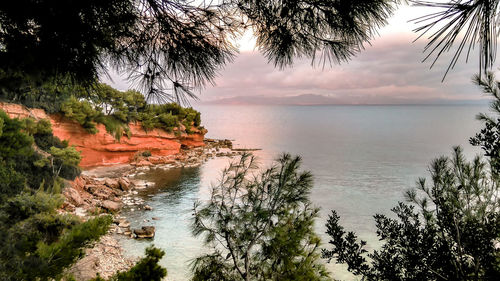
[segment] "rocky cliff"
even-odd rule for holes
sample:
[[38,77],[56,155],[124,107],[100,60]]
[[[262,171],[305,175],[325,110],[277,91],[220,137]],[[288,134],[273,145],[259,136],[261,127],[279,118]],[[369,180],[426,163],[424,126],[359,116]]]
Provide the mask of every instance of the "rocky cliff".
[[207,131],[192,129],[193,134],[182,133],[178,136],[159,129],[151,130],[146,132],[139,122],[130,124],[131,138],[122,137],[120,141],[116,140],[113,136],[106,132],[104,125],[100,124],[96,126],[99,131],[97,134],[90,134],[82,127],[77,123],[58,114],[46,114],[44,110],[40,109],[30,109],[18,104],[6,103],[0,103],[0,108],[13,118],[20,118],[31,117],[37,119],[49,119],[52,124],[53,134],[62,140],[68,140],[69,144],[75,146],[77,150],[81,151],[82,159],[80,166],[87,167],[118,164],[129,163],[133,157],[138,152],[148,150],[154,155],[163,156],[176,154],[180,152],[181,147],[190,148],[204,146],[204,135]]

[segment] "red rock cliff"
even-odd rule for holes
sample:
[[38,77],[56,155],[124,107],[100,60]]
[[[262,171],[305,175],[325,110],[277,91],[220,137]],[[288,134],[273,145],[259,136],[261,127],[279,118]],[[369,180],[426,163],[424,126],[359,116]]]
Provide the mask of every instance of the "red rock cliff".
[[48,115],[41,109],[29,109],[21,105],[0,102],[0,109],[4,110],[11,118],[19,118],[32,117],[36,119],[49,119],[52,124],[53,134],[62,140],[68,140],[70,145],[74,146],[80,151],[82,156],[81,167],[86,167],[129,163],[131,158],[139,151],[149,150],[154,155],[164,156],[180,153],[181,144],[186,147],[198,147],[204,145],[204,135],[207,131],[200,131],[192,128],[193,134],[182,133],[179,137],[167,132],[163,130],[157,129],[146,132],[139,123],[135,124],[129,124],[131,134],[131,138],[122,137],[120,141],[116,140],[113,136],[106,132],[104,125],[100,124],[96,126],[99,131],[97,134],[90,134],[82,127],[77,123],[58,114]]

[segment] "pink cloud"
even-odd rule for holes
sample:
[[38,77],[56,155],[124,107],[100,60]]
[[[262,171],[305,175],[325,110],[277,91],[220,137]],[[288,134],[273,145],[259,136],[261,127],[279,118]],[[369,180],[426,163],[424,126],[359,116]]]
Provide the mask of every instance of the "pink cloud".
[[475,99],[480,97],[479,92],[471,82],[471,77],[477,70],[477,64],[461,64],[449,74],[445,82],[441,84],[441,79],[448,62],[446,58],[439,61],[433,69],[429,69],[429,63],[421,63],[424,42],[410,43],[415,36],[407,33],[388,35],[377,39],[360,54],[347,64],[319,67],[312,67],[309,60],[298,60],[293,67],[282,70],[277,69],[272,65],[267,63],[266,59],[257,52],[242,52],[233,64],[227,66],[216,80],[216,86],[204,89],[200,97],[204,102],[228,97],[257,95],[288,96],[307,94],[318,94],[338,97],[355,95],[359,97],[365,96],[368,100],[384,100],[388,97],[397,97],[401,99],[415,99],[424,101],[431,98],[454,99]]

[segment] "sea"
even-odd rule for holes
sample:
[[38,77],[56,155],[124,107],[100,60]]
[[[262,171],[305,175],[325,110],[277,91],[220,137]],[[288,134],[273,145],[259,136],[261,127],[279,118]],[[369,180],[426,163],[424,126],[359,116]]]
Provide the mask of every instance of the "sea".
[[[429,177],[428,166],[433,159],[443,155],[450,155],[454,146],[461,145],[469,159],[482,152],[469,144],[469,138],[479,131],[483,124],[474,118],[479,112],[489,112],[488,105],[412,105],[296,106],[221,105],[200,105],[195,108],[202,113],[202,124],[208,131],[206,138],[231,139],[235,148],[260,149],[254,152],[263,168],[268,167],[282,152],[301,156],[303,160],[302,169],[313,172],[314,186],[311,195],[312,204],[322,209],[314,227],[322,239],[323,247],[329,247],[324,225],[329,214],[334,210],[341,216],[341,224],[348,230],[355,231],[359,238],[368,242],[367,250],[373,250],[380,246],[373,217],[377,212],[391,216],[391,209],[400,201],[404,201],[404,191],[414,186],[419,177]],[[222,171],[233,159],[225,157],[209,160],[200,167],[169,170],[153,170],[144,177],[156,183],[155,187],[139,194],[154,211],[123,210],[123,215],[130,220],[132,228],[147,225],[157,226],[155,239],[141,241],[123,238],[119,240],[129,256],[141,256],[147,246],[152,244],[165,250],[166,254],[161,263],[168,271],[167,281],[189,280],[192,260],[207,251],[200,238],[192,237],[190,226],[194,201],[208,199],[211,185],[216,184]],[[332,262],[326,265],[332,276],[337,280],[359,280],[346,270],[345,266]]]

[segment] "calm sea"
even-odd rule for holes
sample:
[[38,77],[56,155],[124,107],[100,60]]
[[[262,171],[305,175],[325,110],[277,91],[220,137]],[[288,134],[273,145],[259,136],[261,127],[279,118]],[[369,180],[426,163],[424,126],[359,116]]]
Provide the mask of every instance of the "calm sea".
[[[428,163],[435,157],[450,154],[453,145],[462,145],[470,158],[481,151],[468,145],[468,139],[480,129],[481,123],[475,120],[476,113],[489,111],[487,106],[225,106],[206,105],[196,108],[202,112],[202,123],[208,130],[207,138],[232,139],[235,147],[263,149],[255,153],[263,165],[267,165],[282,152],[301,155],[303,159],[303,168],[312,172],[315,180],[311,199],[321,210],[321,217],[317,220],[316,228],[326,244],[328,238],[324,234],[324,223],[331,210],[336,210],[341,216],[341,222],[347,229],[356,231],[359,236],[374,247],[378,246],[373,217],[375,213],[390,214],[390,209],[403,199],[403,191],[413,186],[418,177],[427,176]],[[166,251],[166,257],[161,261],[168,270],[168,280],[189,280],[189,262],[204,251],[201,241],[192,237],[189,228],[192,207],[195,200],[207,198],[210,185],[216,182],[222,168],[228,165],[230,158],[219,158],[207,162],[198,168],[154,172],[147,177],[158,184],[156,188],[141,194],[155,210],[148,212],[125,210],[124,215],[129,217],[133,228],[146,224],[153,224],[158,228],[154,241],[121,240],[130,255],[142,255],[144,248],[152,243]],[[335,278],[349,280],[353,279],[342,266],[330,264],[329,268]],[[156,216],[160,220],[150,220]]]

